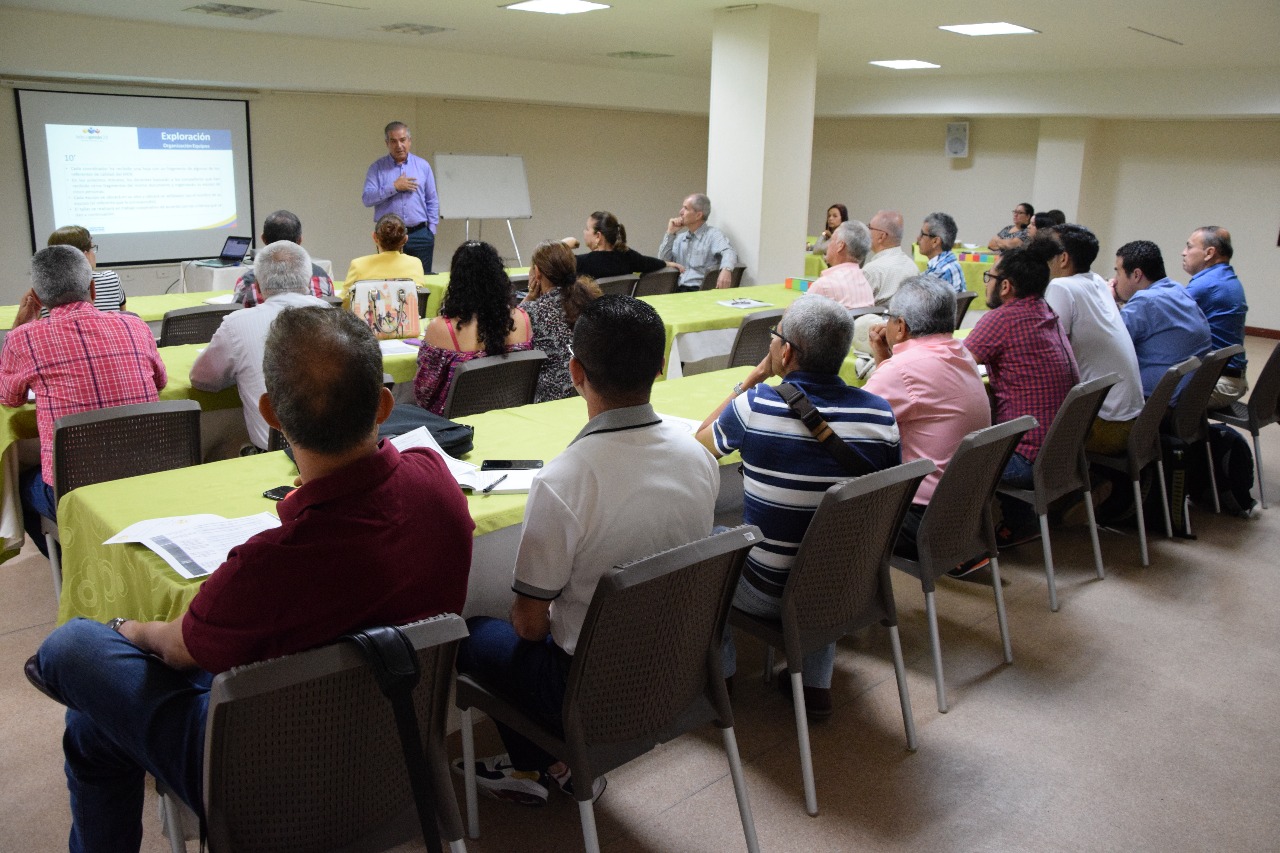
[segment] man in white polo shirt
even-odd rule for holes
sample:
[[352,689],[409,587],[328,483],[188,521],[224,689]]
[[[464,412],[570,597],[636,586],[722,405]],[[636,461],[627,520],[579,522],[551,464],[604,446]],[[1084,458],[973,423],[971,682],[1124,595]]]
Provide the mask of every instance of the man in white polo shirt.
[[[467,620],[471,636],[462,642],[457,656],[457,671],[477,674],[491,684],[507,685],[507,699],[547,726],[559,730],[564,691],[582,623],[600,577],[610,568],[703,538],[711,533],[719,481],[716,462],[683,426],[662,422],[649,403],[651,387],[661,368],[665,347],[664,322],[650,306],[628,296],[603,296],[584,309],[575,323],[569,368],[573,384],[586,402],[589,421],[568,448],[543,468],[530,489],[514,573],[511,622],[484,616]],[[528,805],[543,805],[553,784],[572,795],[568,766],[519,734],[497,724],[508,753],[477,762],[477,783],[491,795]]]

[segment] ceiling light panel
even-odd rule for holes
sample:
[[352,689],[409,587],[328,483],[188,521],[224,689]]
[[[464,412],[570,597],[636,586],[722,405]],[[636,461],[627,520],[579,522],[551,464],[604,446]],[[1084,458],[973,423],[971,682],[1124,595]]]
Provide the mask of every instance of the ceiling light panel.
[[940,26],[939,29],[969,36],[981,36],[1023,34],[1038,34],[1038,31],[1006,22],[985,23]]
[[580,0],[524,0],[526,1],[504,6],[504,9],[561,15],[574,14],[610,8],[608,5]]
[[940,68],[940,65],[935,64],[924,61],[910,59],[912,60],[881,60],[868,62],[872,65],[898,70],[923,69],[933,69]]

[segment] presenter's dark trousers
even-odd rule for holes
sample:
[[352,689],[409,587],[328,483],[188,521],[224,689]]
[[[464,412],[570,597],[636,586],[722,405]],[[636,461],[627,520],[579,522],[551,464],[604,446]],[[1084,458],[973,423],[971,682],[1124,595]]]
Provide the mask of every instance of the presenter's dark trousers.
[[429,226],[408,234],[407,242],[403,250],[405,254],[414,256],[421,260],[425,274],[431,274],[434,249],[434,235]]

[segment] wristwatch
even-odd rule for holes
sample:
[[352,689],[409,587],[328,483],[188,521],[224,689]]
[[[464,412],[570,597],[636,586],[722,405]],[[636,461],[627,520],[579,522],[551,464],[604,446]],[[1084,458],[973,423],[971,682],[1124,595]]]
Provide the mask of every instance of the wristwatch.
[[744,387],[742,382],[737,382],[734,386],[732,390],[733,397],[736,397],[743,393]]
[[107,622],[106,624],[109,628],[117,633],[120,633],[120,629],[124,622],[131,621],[124,617],[115,617]]

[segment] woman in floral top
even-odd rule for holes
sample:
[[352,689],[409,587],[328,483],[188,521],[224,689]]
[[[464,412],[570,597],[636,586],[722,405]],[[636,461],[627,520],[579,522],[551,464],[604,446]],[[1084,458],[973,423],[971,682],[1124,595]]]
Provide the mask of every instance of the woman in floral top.
[[569,352],[573,326],[582,309],[601,294],[591,277],[577,277],[575,256],[563,242],[543,241],[534,251],[529,272],[528,295],[523,305],[529,316],[533,331],[533,346],[548,355],[540,371],[534,402],[565,398],[573,394],[573,387],[568,368]]

